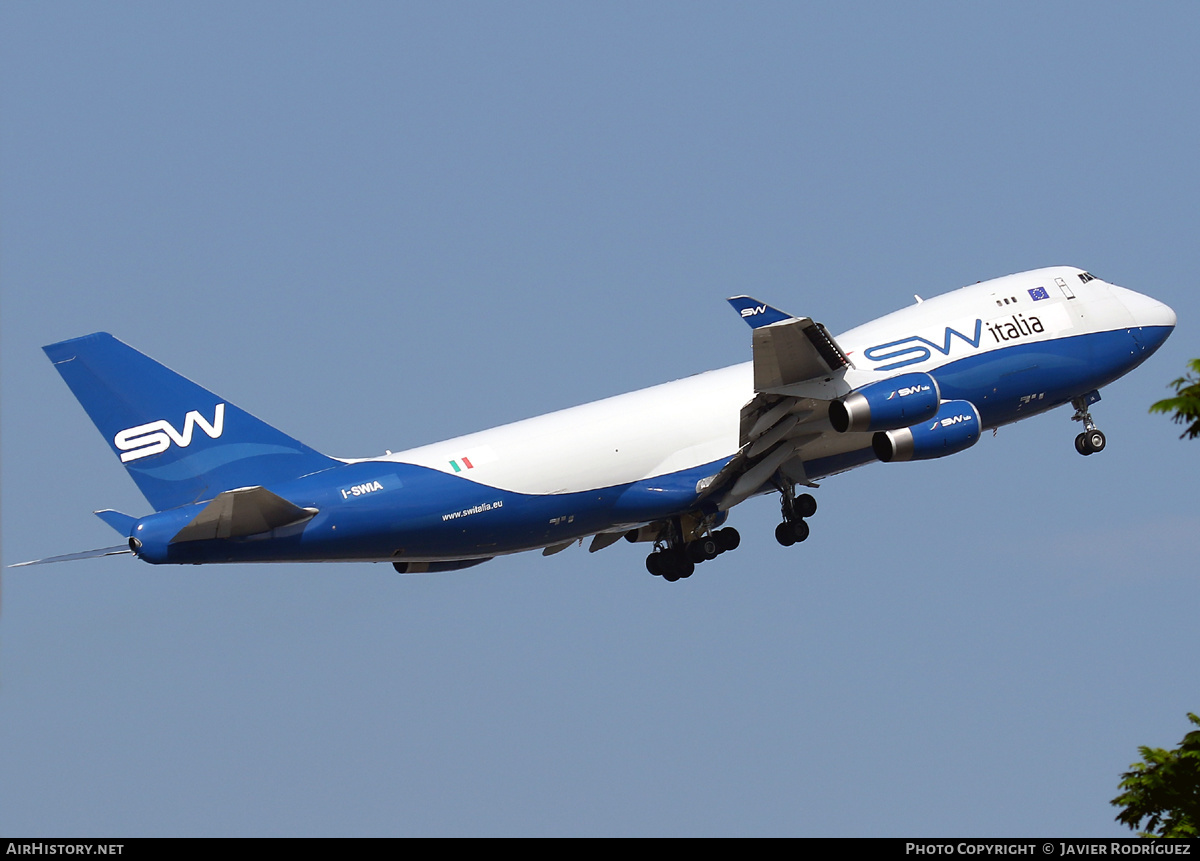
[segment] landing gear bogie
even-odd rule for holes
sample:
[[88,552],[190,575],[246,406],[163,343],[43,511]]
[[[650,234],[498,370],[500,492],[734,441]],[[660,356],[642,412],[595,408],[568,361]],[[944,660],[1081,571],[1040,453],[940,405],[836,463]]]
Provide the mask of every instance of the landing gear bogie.
[[817,511],[817,500],[807,492],[796,497],[793,484],[782,482],[776,484],[781,494],[781,506],[782,522],[775,528],[775,537],[778,543],[786,547],[805,541],[810,536],[810,528],[806,520]]
[[656,550],[646,557],[646,568],[651,574],[672,582],[690,577],[697,565],[715,558],[722,553],[735,549],[740,545],[740,535],[737,530],[730,527],[702,534],[685,541],[681,537],[684,532],[676,522],[672,528],[656,545]]

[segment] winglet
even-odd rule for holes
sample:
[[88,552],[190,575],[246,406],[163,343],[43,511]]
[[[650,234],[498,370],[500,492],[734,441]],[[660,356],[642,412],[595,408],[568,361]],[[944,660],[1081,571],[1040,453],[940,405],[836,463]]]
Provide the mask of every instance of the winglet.
[[727,300],[746,322],[753,329],[792,319],[792,315],[780,311],[767,304],[748,296],[743,296],[732,297]]

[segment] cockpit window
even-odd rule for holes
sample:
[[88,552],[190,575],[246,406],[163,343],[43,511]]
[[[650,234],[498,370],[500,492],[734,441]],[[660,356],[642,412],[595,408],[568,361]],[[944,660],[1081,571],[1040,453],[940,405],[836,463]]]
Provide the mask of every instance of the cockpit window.
[[1079,279],[1080,277],[1081,282],[1086,283],[1092,280],[1095,280],[1095,276],[1087,272],[1083,272],[1078,274]]

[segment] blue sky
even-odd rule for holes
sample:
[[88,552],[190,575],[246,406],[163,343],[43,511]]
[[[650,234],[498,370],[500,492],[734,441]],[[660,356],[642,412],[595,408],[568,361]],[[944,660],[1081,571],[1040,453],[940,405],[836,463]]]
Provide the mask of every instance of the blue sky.
[[105,329],[325,453],[359,457],[421,444],[748,359],[749,333],[722,300],[746,292],[841,331],[928,295],[1039,265],[1073,264],[1174,306],[1179,329],[1145,366],[1106,390],[1094,413],[1110,444],[1102,456],[1079,458],[1067,409],[1012,427],[947,461],[871,466],[824,482],[810,541],[787,550],[774,543],[775,501],[751,500],[733,513],[743,546],[675,585],[646,574],[640,547],[514,556],[459,574],[402,578],[383,565],[156,568],[123,557],[4,572],[0,643],[0,832],[51,835],[1121,835],[1108,802],[1139,744],[1177,745],[1197,709],[1196,444],[1146,408],[1200,351],[1196,339],[1200,9],[1189,3],[769,4],[5,4],[0,7],[0,429],[3,564],[114,543],[92,509],[149,510],[39,349],[43,344]]

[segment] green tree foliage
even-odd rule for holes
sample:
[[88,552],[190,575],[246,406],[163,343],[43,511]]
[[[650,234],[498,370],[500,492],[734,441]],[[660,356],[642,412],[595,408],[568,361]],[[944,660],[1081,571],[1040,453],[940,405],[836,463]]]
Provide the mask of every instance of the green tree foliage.
[[1173,422],[1189,425],[1180,438],[1194,439],[1200,435],[1200,359],[1193,359],[1188,363],[1192,373],[1175,380],[1170,385],[1176,389],[1176,397],[1161,400],[1150,406],[1150,411],[1171,414]]
[[[1125,791],[1109,803],[1122,809],[1115,819],[1136,832],[1146,819],[1145,828],[1138,836],[1194,838],[1200,836],[1200,729],[1186,733],[1178,749],[1169,751],[1162,748],[1138,747],[1144,761],[1131,764],[1131,770],[1123,774],[1119,787]],[[1189,712],[1188,719],[1199,728],[1200,717]]]

